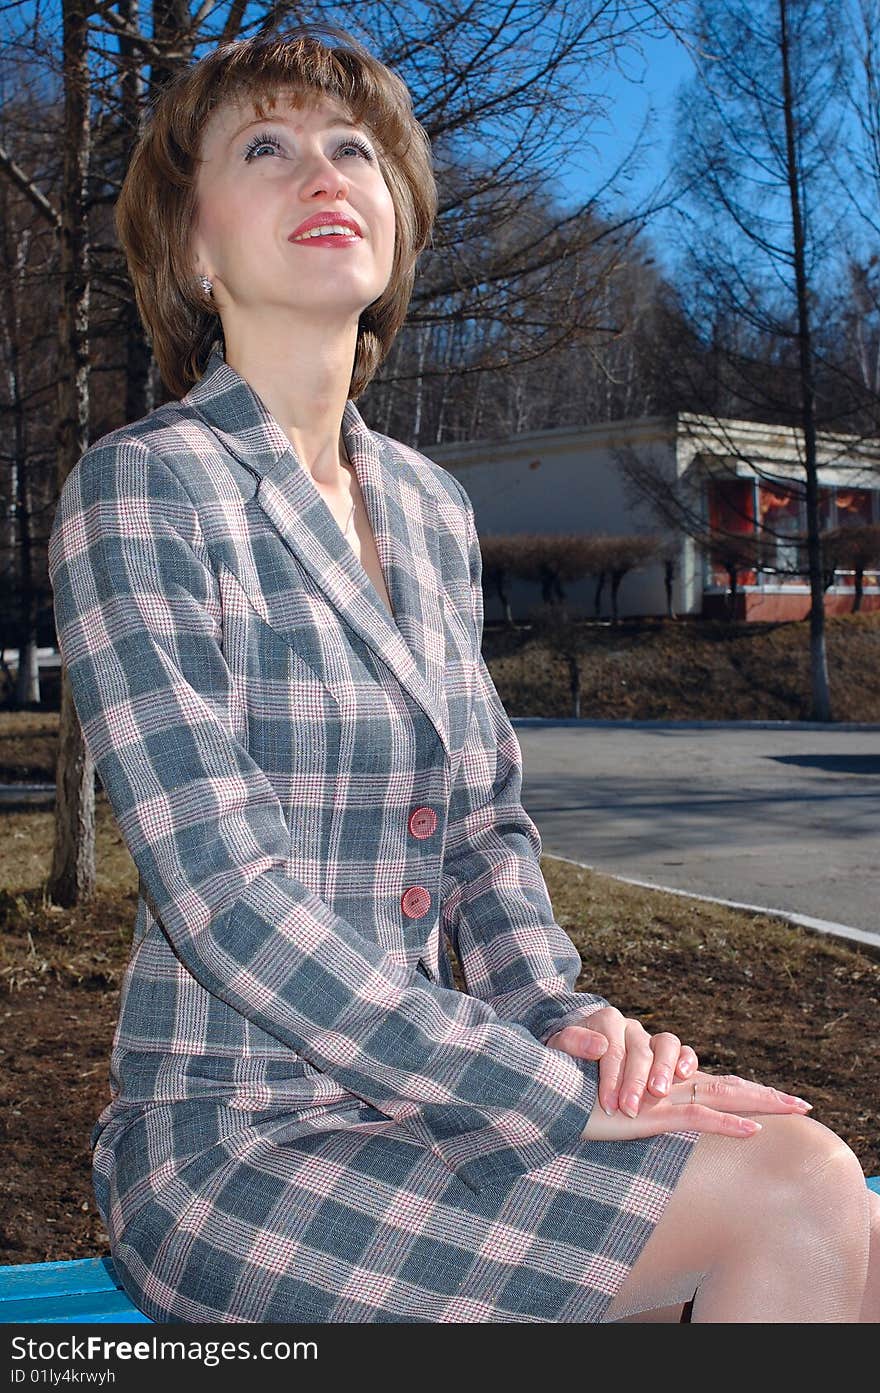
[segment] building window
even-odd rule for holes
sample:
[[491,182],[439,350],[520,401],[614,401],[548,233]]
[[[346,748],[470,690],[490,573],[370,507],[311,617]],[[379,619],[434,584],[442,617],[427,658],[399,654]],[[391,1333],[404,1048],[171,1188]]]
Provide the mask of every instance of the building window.
[[764,572],[771,584],[802,584],[807,565],[805,552],[806,516],[805,501],[801,491],[788,485],[762,482],[758,490],[758,504],[765,560]]
[[841,527],[848,526],[865,526],[873,524],[873,491],[866,489],[836,489],[835,493],[836,517],[836,525]]
[[[834,515],[831,527],[838,529],[873,527],[877,511],[878,490],[841,488],[834,491]],[[876,561],[876,549],[867,541],[838,568],[835,577],[835,587],[851,590],[856,586],[856,568],[866,567],[862,573],[862,586],[864,590],[876,590],[878,583],[878,571],[874,568]]]
[[[773,590],[792,587],[803,589],[808,582],[806,503],[803,486],[787,481],[728,478],[706,480],[706,517],[711,535],[718,540],[706,562],[706,589],[728,589],[731,574],[723,562],[739,554],[744,559],[737,576],[738,585]],[[822,486],[819,491],[820,526],[822,530],[873,525],[880,517],[880,489]],[[838,573],[836,585],[853,586],[853,573],[843,568]],[[865,587],[877,585],[879,573],[870,571],[865,575]],[[757,557],[761,570],[747,569],[749,555]],[[737,538],[754,538],[754,546],[738,545]]]
[[[755,531],[754,490],[752,481],[744,478],[708,479],[706,486],[707,514],[710,532],[721,544],[709,559],[707,569],[707,583],[709,587],[727,590],[729,583],[729,573],[723,558],[723,539],[753,536]],[[744,569],[739,572],[738,581],[740,585],[755,585],[757,578],[754,570]]]

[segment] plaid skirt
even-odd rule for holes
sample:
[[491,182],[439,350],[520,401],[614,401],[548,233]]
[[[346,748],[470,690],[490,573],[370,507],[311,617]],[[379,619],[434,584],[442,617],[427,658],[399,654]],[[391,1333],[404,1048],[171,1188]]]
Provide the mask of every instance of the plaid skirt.
[[223,1102],[201,1098],[139,1106],[108,1121],[94,1143],[94,1189],[120,1280],[135,1305],[155,1322],[351,1323],[366,1322],[600,1322],[663,1212],[700,1133],[684,1131],[629,1141],[578,1141],[544,1165],[492,1189],[472,1190],[434,1152],[372,1106],[363,1103],[301,1110],[244,1112]]

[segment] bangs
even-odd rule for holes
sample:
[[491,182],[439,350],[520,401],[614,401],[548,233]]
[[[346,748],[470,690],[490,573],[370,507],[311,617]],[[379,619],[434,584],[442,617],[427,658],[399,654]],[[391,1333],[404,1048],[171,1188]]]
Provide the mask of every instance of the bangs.
[[204,61],[203,81],[189,112],[189,151],[192,155],[211,114],[221,105],[252,106],[258,119],[264,119],[280,105],[313,108],[325,99],[337,105],[346,119],[371,131],[381,152],[391,159],[402,159],[411,141],[412,112],[406,92],[389,83],[387,70],[378,72],[353,51],[286,42],[277,38],[253,45],[224,46]]

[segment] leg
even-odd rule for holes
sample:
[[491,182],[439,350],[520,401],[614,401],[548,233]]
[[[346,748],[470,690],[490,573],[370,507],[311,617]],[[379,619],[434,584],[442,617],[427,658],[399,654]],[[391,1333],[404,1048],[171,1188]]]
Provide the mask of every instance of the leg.
[[684,1309],[684,1305],[676,1303],[675,1305],[650,1309],[642,1311],[630,1316],[624,1316],[610,1323],[681,1323]]
[[810,1117],[764,1115],[762,1132],[745,1140],[702,1134],[655,1230],[606,1312],[607,1321],[694,1298],[693,1322],[858,1322],[866,1285],[869,1245],[868,1190],[856,1155],[834,1132]]
[[869,1191],[868,1195],[870,1210],[870,1248],[868,1273],[860,1317],[860,1323],[880,1323],[880,1193]]

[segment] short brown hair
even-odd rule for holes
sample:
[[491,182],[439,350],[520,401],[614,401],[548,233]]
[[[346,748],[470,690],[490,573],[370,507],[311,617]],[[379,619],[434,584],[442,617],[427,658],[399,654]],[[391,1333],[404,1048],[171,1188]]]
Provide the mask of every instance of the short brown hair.
[[165,384],[173,395],[182,397],[203,373],[213,342],[223,343],[222,322],[198,283],[190,259],[190,239],[196,207],[196,177],[203,131],[213,110],[224,102],[252,101],[261,120],[275,104],[281,88],[304,107],[324,98],[336,99],[358,124],[364,124],[374,136],[379,164],[394,204],[396,227],[394,259],[389,283],[381,296],[361,313],[349,395],[353,400],[362,393],[386,357],[407,313],[419,254],[427,244],[438,206],[429,139],[413,112],[411,96],[404,82],[346,31],[331,24],[308,24],[222,45],[174,77],[157,97],[136,145],[115,210],[116,229],[126,256],[139,312]]

